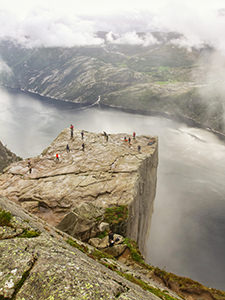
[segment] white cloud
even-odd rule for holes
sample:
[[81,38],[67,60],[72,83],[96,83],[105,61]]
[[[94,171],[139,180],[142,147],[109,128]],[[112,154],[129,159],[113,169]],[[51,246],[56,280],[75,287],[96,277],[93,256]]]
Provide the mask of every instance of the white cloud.
[[114,44],[121,44],[136,45],[147,46],[159,43],[157,39],[150,33],[147,33],[147,34],[143,36],[139,36],[136,32],[132,31],[133,32],[128,32],[120,35],[118,34],[114,34],[111,32],[110,31],[107,35],[107,41]]
[[10,37],[24,43],[29,46],[66,46],[100,44],[104,42],[95,36],[95,31],[100,30],[111,31],[115,34],[120,34],[117,43],[135,43],[139,45],[145,45],[155,42],[150,35],[144,42],[136,33],[141,31],[150,32],[155,30],[170,31],[176,31],[184,34],[185,39],[176,41],[177,44],[188,47],[201,45],[203,43],[208,43],[225,52],[225,39],[223,35],[225,23],[225,17],[223,11],[225,4],[223,0],[200,0],[196,1],[192,0],[188,1],[184,0],[134,0],[130,1],[126,0],[121,1],[117,0],[112,1],[98,0],[93,1],[89,0],[77,1],[79,0],[47,0],[1,0],[0,23],[1,29],[0,38]]
[[3,61],[1,57],[0,58],[0,73],[4,73],[11,74],[12,72],[11,68]]

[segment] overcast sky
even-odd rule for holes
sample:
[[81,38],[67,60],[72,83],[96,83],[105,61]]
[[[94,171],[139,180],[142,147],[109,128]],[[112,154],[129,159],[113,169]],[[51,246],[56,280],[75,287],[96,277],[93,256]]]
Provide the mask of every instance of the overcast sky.
[[180,42],[187,46],[200,45],[205,42],[213,45],[219,49],[225,50],[225,40],[223,36],[225,31],[225,0],[191,0],[187,1],[181,0],[129,0],[116,0],[112,1],[102,0],[47,0],[0,0],[0,38],[10,37],[19,41],[29,46],[66,46],[70,47],[76,45],[101,44],[104,42],[95,36],[95,32],[99,30],[104,30],[119,34],[117,41],[119,43],[124,42],[141,44],[146,45],[157,42],[150,34],[147,40],[142,40],[137,36],[135,32],[160,30],[165,31],[177,31],[183,33],[187,38]]

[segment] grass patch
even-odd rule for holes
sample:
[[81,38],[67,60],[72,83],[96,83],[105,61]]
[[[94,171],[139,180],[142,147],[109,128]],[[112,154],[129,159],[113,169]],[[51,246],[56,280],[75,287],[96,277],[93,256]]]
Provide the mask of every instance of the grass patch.
[[161,279],[168,288],[172,282],[175,283],[178,287],[180,291],[180,293],[185,292],[192,292],[196,291],[198,294],[206,292],[209,292],[212,296],[214,298],[218,300],[225,300],[225,292],[215,289],[206,287],[199,283],[189,278],[185,277],[178,276],[172,273],[168,272],[165,271],[158,268],[154,268],[154,274]]
[[143,264],[143,263],[145,264],[143,257],[141,254],[140,250],[139,250],[136,242],[131,240],[132,239],[126,238],[124,240],[124,244],[126,244],[130,251],[132,259],[136,262]]
[[31,238],[38,237],[40,234],[40,232],[33,230],[26,230],[19,236],[17,237],[22,238]]
[[115,256],[114,258],[113,256],[99,250],[96,249],[90,253],[89,256],[90,257],[96,260],[100,260],[104,258],[106,258],[115,260]]
[[11,213],[4,210],[1,210],[0,208],[0,226],[10,226],[11,218],[12,220],[12,215]]
[[143,289],[148,291],[154,294],[158,297],[164,300],[177,300],[177,298],[175,298],[162,291],[159,289],[153,287],[149,285],[145,282],[140,279],[138,279],[132,275],[131,274],[123,273],[119,271],[116,271],[119,275],[125,278],[133,283],[134,283],[138,285]]
[[102,239],[108,235],[108,234],[107,230],[104,231],[99,233],[96,237]]
[[67,243],[73,247],[77,248],[79,250],[84,253],[87,253],[88,251],[88,247],[87,247],[83,245],[78,244],[77,242],[70,238],[66,240]]
[[125,221],[127,221],[128,215],[128,207],[124,205],[119,205],[121,206],[114,206],[107,208],[106,209],[104,215],[104,221],[110,224],[110,226],[117,225]]

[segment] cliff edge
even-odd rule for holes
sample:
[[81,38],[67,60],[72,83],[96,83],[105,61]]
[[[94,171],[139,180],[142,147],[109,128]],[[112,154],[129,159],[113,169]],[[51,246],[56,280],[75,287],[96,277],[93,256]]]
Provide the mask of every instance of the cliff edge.
[[[96,236],[99,226],[104,220],[104,214],[107,208],[123,206],[128,210],[127,219],[118,227],[124,235],[128,236],[137,242],[140,249],[144,254],[145,248],[145,238],[150,226],[151,216],[156,189],[156,176],[158,160],[158,142],[156,137],[146,136],[137,136],[129,141],[127,134],[98,134],[85,131],[82,140],[81,131],[75,129],[71,139],[70,128],[63,130],[47,149],[43,151],[41,155],[34,158],[29,162],[25,160],[10,165],[0,177],[0,194],[18,203],[32,213],[37,215],[51,224],[84,241]],[[56,154],[60,155],[58,160]]]

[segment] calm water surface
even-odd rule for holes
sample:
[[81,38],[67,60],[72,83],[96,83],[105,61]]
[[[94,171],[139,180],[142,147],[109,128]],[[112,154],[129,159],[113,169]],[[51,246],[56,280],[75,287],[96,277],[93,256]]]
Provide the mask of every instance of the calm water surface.
[[155,135],[159,135],[159,161],[157,191],[150,235],[147,239],[148,248],[146,260],[150,263],[181,275],[188,276],[209,286],[225,290],[225,261],[224,257],[225,245],[225,144],[210,132],[200,129],[188,127],[184,124],[163,118],[138,115],[98,108],[79,110],[71,104],[63,104],[42,100],[20,93],[11,92],[0,89],[0,140],[18,155],[24,157],[34,156],[41,153],[59,133],[63,129],[73,123],[76,128],[97,132],[105,131],[111,133],[116,133],[120,132]]

